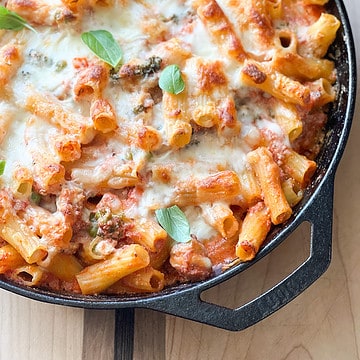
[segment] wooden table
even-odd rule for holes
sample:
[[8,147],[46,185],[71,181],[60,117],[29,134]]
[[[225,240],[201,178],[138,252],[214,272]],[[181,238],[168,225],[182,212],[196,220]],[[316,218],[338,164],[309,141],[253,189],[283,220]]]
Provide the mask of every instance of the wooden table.
[[[336,177],[333,240],[333,258],[329,269],[316,283],[285,307],[261,322],[241,332],[230,332],[147,310],[136,310],[134,359],[144,360],[213,359],[261,360],[266,359],[309,360],[360,359],[360,190],[359,142],[360,126],[359,119],[360,101],[359,97],[351,135]],[[0,290],[0,360],[101,360],[114,359],[114,311],[92,311],[40,303]],[[224,284],[211,289],[205,296],[210,301],[235,307],[271,286],[290,272],[302,260],[307,257],[309,244],[309,228],[302,226],[276,250],[247,271]],[[345,0],[356,42],[360,42],[360,8],[357,0]]]

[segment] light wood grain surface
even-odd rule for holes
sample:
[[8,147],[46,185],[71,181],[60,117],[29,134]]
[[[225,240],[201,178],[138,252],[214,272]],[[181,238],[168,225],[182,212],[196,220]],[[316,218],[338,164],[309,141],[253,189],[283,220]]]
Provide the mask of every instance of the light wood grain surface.
[[[306,291],[279,311],[257,324],[241,332],[231,332],[147,310],[136,309],[134,359],[141,360],[190,360],[201,359],[218,360],[223,359],[252,360],[274,359],[285,360],[351,360],[360,359],[360,190],[359,142],[360,128],[360,99],[359,95],[350,138],[336,176],[333,240],[333,258],[328,271]],[[93,311],[41,303],[0,290],[0,360],[105,360],[114,358],[114,311]],[[206,300],[232,307],[238,306],[265,290],[289,273],[298,264],[307,257],[309,249],[309,228],[302,226],[272,253],[245,272],[223,284],[208,291],[204,296]],[[360,9],[358,1],[345,0],[356,43],[360,42]]]

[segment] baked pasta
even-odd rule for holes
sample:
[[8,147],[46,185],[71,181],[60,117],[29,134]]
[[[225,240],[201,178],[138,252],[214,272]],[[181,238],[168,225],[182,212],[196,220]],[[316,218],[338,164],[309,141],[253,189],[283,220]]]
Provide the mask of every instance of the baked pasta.
[[326,0],[148,0],[9,0],[0,2],[0,205],[0,275],[8,281],[55,291],[88,294],[152,293],[172,284],[204,280],[238,263],[253,260],[272,227],[288,221],[316,169],[316,157],[321,147],[327,115],[325,107],[335,99],[336,72],[333,63],[326,55],[340,25],[338,19],[325,11]]

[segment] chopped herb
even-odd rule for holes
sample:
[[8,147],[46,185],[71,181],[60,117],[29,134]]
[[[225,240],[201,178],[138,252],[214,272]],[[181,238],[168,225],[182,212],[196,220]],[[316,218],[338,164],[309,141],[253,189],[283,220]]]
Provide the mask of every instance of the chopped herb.
[[122,216],[120,215],[113,214],[110,209],[106,208],[90,214],[89,219],[90,222],[88,230],[90,236],[94,237],[98,236],[103,238],[119,240],[123,235],[123,223]]
[[144,105],[141,104],[136,106],[133,108],[133,112],[136,116],[137,115],[145,111],[146,109]]
[[185,215],[177,205],[167,208],[159,209],[155,211],[156,218],[160,225],[161,225],[171,238],[178,242],[187,242],[191,240],[190,231],[190,226],[188,221]]
[[177,24],[179,23],[179,19],[178,15],[174,14],[172,16],[167,18],[163,18],[162,21],[166,23],[167,22],[175,22],[173,23]]
[[0,176],[4,174],[6,163],[6,161],[4,160],[0,160]]
[[29,78],[30,74],[30,72],[22,70],[21,73],[21,74],[25,79],[28,78]]
[[51,66],[53,62],[50,58],[39,51],[34,49],[31,49],[28,54],[31,63],[40,66]]
[[130,63],[124,64],[121,68],[118,74],[117,74],[119,78],[138,77],[146,77],[158,72],[161,68],[162,58],[155,56],[149,58],[143,63],[138,64]]
[[65,60],[61,60],[57,62],[56,62],[55,66],[55,70],[56,72],[60,72],[67,67],[67,62]]
[[41,195],[38,193],[34,191],[33,191],[30,196],[30,201],[38,205],[40,203],[41,199]]
[[168,65],[162,72],[160,76],[159,83],[160,88],[165,91],[169,93],[177,95],[178,94],[182,92],[185,88],[185,84],[182,78],[180,69],[178,65]]
[[98,232],[98,227],[99,229],[97,222],[91,221],[90,224],[88,231],[90,236],[94,238],[96,237]]
[[14,12],[9,10],[3,6],[0,6],[0,29],[11,30],[18,31],[23,29],[24,28],[31,30],[36,33],[36,31],[33,27],[28,24],[26,20]]
[[110,71],[110,77],[114,82],[115,84],[121,77],[118,72],[117,69],[113,68],[111,68]]
[[125,154],[125,159],[128,161],[133,161],[134,157],[134,156],[133,152],[129,149],[128,149]]
[[159,57],[153,56],[146,60],[145,64],[141,64],[136,66],[134,71],[134,75],[139,76],[147,76],[159,71],[161,67],[162,59]]
[[95,30],[93,31],[85,32],[80,36],[83,41],[95,55],[105,62],[112,66],[114,69],[118,66],[122,58],[122,51],[120,47],[116,41],[111,33],[106,30]]

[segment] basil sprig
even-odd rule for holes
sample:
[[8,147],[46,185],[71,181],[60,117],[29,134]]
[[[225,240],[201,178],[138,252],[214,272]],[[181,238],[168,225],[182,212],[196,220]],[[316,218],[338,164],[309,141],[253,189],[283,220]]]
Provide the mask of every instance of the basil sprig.
[[115,40],[113,36],[109,31],[105,30],[92,30],[94,31],[85,32],[80,36],[83,41],[95,55],[105,62],[112,66],[114,69],[118,66],[122,58],[123,53],[119,45]]
[[161,225],[171,238],[178,242],[185,243],[191,240],[190,231],[190,226],[188,221],[185,215],[178,206],[175,205],[171,207],[159,209],[155,211],[156,218],[160,225]]
[[178,65],[174,64],[173,65],[169,65],[165,67],[160,76],[159,81],[159,87],[163,90],[169,93],[177,95],[178,94],[182,92],[185,88],[185,84],[183,78],[182,78],[180,69]]
[[28,24],[26,20],[14,12],[9,10],[3,6],[0,6],[0,29],[11,30],[18,31],[24,29],[22,28],[26,28],[35,32],[37,31],[32,27],[32,26]]

